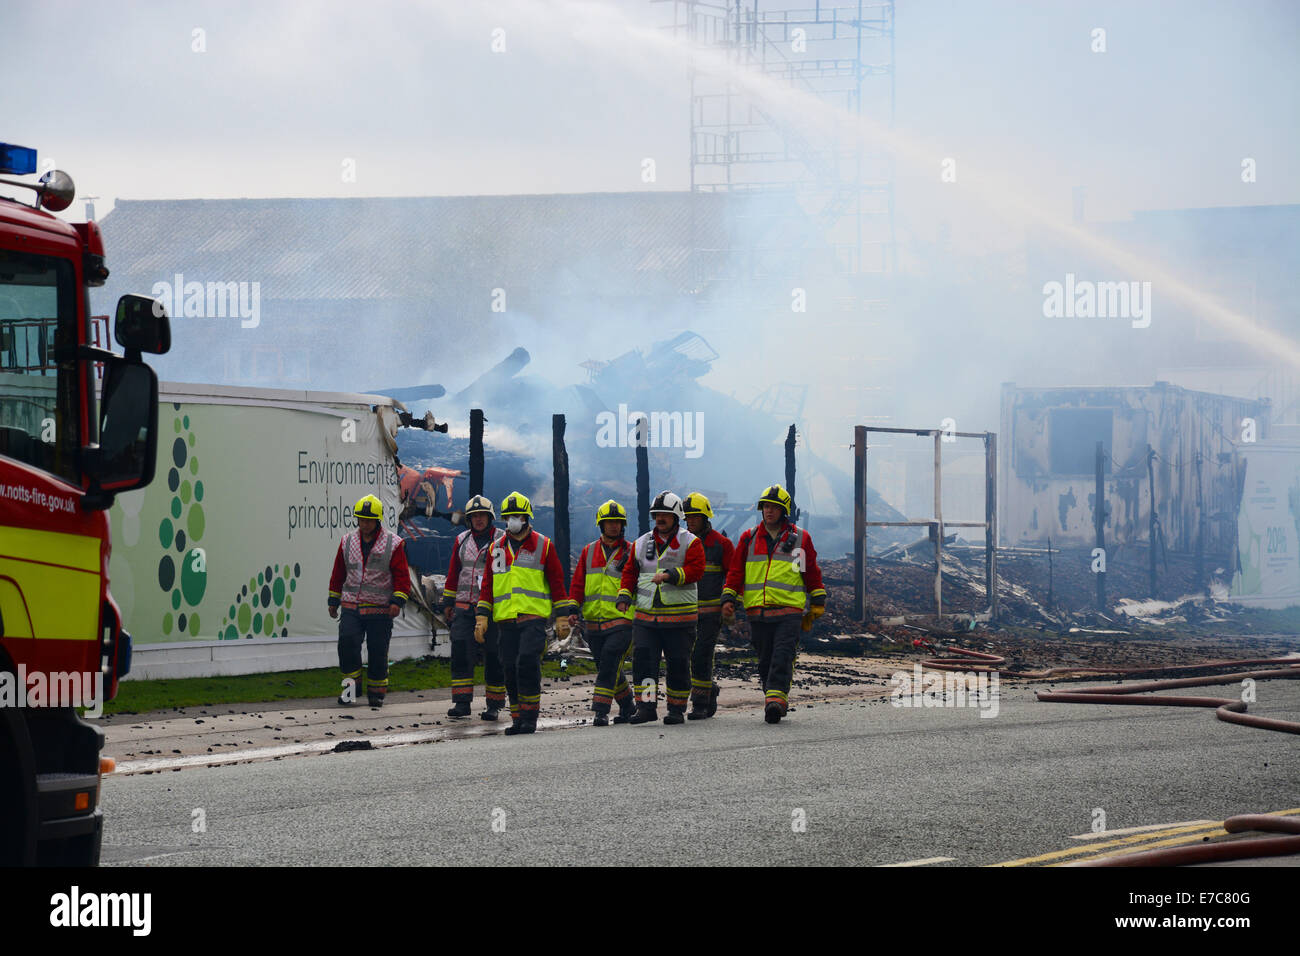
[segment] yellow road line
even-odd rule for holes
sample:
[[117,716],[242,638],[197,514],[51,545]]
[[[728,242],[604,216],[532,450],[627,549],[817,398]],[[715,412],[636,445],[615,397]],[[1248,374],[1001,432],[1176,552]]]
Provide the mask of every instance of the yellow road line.
[[1089,833],[1072,836],[1068,839],[1082,841],[1092,841],[1140,833],[1148,833],[1166,830],[1172,827],[1201,824],[1209,825],[1215,822],[1207,819],[1200,819],[1170,823],[1158,824],[1103,831],[1096,833]]
[[1063,861],[1047,864],[1051,866],[1065,866],[1074,863],[1127,855],[1131,853],[1142,852],[1163,847],[1167,847],[1208,841],[1211,836],[1218,836],[1222,834],[1193,834],[1155,841],[1135,848],[1127,848],[1081,857],[1077,860]]
[[[1165,845],[1169,842],[1146,842],[1177,834],[1196,834],[1176,842],[1195,842],[1208,832],[1222,830],[1224,820],[1209,825],[1173,826],[1158,831],[1115,839],[1102,843],[1096,843],[990,865],[996,867],[1009,867],[1061,860],[1071,857],[1098,858],[1107,854],[1097,854],[1096,851],[1111,848],[1120,848],[1117,853],[1130,848],[1137,852],[1152,847]],[[1300,807],[1295,809],[1276,811],[1263,815],[1275,815],[1279,816],[1300,814]],[[1145,842],[1146,846],[1134,846]]]
[[[1199,842],[1205,839],[1204,835],[1191,835],[1162,840],[1150,843],[1137,848],[1134,852],[1143,852],[1149,849]],[[1087,857],[1082,857],[1078,860],[1069,862],[1081,862],[1085,860],[1097,860],[1125,855],[1129,850],[1116,850],[1110,852],[1102,853]],[[1288,811],[1278,811],[1264,815],[1291,815],[1300,812],[1300,810],[1292,810]],[[1068,865],[1064,863],[1049,864],[1055,866]]]

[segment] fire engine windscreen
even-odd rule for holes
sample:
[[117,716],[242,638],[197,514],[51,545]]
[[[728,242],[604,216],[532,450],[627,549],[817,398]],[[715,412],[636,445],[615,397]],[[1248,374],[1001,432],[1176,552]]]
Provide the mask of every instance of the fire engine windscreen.
[[76,413],[77,365],[73,362],[56,363],[55,347],[77,344],[75,271],[70,260],[0,249],[0,453],[71,480],[77,480],[75,453],[79,443],[79,417]]

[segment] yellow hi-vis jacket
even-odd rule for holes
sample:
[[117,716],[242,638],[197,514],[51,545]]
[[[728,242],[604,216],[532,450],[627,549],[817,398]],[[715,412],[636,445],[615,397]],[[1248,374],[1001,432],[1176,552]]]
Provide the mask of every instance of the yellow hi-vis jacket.
[[580,586],[571,588],[570,596],[575,600],[582,598],[581,613],[588,630],[601,631],[624,625],[633,619],[635,611],[630,607],[620,612],[616,607],[624,564],[630,557],[630,543],[620,540],[605,560],[603,539],[597,539],[583,549],[575,574],[575,584]]
[[807,532],[786,521],[769,554],[767,535],[761,523],[743,533],[736,547],[722,600],[734,599],[743,588],[742,600],[747,613],[755,612],[767,617],[804,612],[808,604],[825,604],[826,595],[811,538]]
[[[488,554],[477,613],[484,616],[491,615],[494,621],[514,621],[521,617],[549,618],[553,610],[566,615],[576,611],[576,606],[563,591],[563,572],[551,540],[533,530],[519,543],[507,538],[492,542]],[[516,547],[512,555],[510,546],[511,542]]]

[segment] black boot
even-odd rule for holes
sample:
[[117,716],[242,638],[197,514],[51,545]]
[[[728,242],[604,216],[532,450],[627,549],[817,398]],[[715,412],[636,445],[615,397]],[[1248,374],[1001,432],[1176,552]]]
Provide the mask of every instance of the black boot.
[[709,718],[712,714],[709,708],[709,704],[698,697],[692,696],[690,712],[686,715],[689,720],[700,720]]
[[594,717],[592,721],[592,726],[597,727],[603,727],[608,726],[610,722],[608,714],[604,712],[599,712]]
[[368,700],[369,706],[373,708],[379,708],[383,706],[385,698],[381,695],[369,695]]
[[765,721],[770,724],[774,724],[779,723],[783,715],[782,709],[779,704],[773,702],[766,705],[765,710]]
[[527,713],[522,713],[519,717],[515,719],[511,727],[504,731],[505,735],[531,734],[536,732],[538,715],[536,711]]
[[613,718],[613,723],[618,724],[629,723],[636,712],[636,705],[634,699],[630,696],[624,700],[619,701],[619,714]]
[[684,707],[678,707],[670,706],[666,715],[663,721],[665,725],[685,724]]
[[718,705],[718,700],[720,693],[720,686],[715,682],[712,686],[706,716],[711,717],[715,715]]
[[481,720],[488,721],[498,721],[500,708],[496,704],[489,702],[484,711],[479,714]]
[[469,701],[465,700],[459,700],[454,702],[453,707],[447,711],[447,716],[451,718],[462,718],[469,717],[471,710]]
[[628,723],[633,724],[640,724],[657,720],[657,709],[656,705],[647,703],[639,703],[635,713],[629,718]]

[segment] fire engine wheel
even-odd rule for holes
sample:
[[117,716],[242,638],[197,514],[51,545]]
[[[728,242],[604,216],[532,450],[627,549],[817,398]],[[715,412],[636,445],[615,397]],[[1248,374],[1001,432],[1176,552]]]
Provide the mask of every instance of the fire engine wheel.
[[[0,707],[0,866],[28,866],[35,865],[38,823],[38,802],[34,756],[26,721],[20,709],[12,707]],[[2,668],[12,680],[12,670]]]

